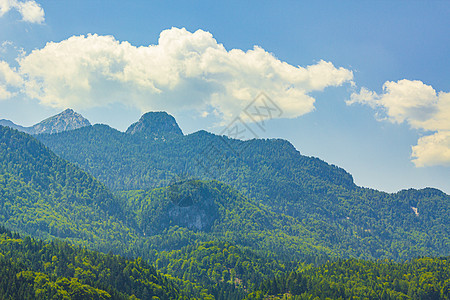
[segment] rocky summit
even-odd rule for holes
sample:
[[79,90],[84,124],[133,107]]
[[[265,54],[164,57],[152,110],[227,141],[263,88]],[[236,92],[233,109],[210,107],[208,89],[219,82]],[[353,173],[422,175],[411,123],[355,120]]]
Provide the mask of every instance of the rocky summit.
[[149,112],[141,116],[138,122],[134,123],[127,129],[126,133],[136,135],[142,135],[149,138],[158,139],[163,139],[163,140],[177,136],[182,136],[183,134],[174,117],[165,112]]
[[67,109],[62,112],[43,121],[33,126],[33,134],[39,134],[46,133],[51,134],[65,131],[72,130],[91,125],[89,121],[80,114],[76,112],[71,109]]

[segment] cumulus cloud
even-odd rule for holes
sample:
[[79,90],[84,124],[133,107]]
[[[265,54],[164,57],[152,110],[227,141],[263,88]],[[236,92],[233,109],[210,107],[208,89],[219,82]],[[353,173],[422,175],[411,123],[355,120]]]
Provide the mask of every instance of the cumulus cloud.
[[11,90],[13,90],[22,86],[23,82],[21,76],[17,73],[15,69],[11,68],[6,62],[0,60],[0,101],[12,97],[17,93]]
[[211,113],[216,114],[221,120],[228,120],[238,115],[261,91],[265,91],[283,111],[283,117],[293,118],[311,112],[314,108],[315,99],[309,94],[314,91],[320,91],[331,86],[339,86],[352,80],[353,76],[351,71],[341,67],[337,68],[330,62],[322,61],[306,67],[294,66],[279,60],[272,54],[257,46],[247,52],[237,49],[227,50],[213,38],[211,34],[202,30],[191,33],[185,29],[173,28],[161,32],[157,45],[136,47],[125,41],[121,42],[111,36],[89,35],[74,36],[60,42],[53,42],[18,59],[21,75],[25,80],[24,91],[30,97],[38,99],[42,104],[58,108],[72,107],[76,109],[108,105],[118,101],[142,111],[155,110],[166,110],[173,112],[189,109],[197,111],[199,116],[205,116]]
[[422,167],[426,166],[437,165],[450,166],[450,131],[439,131],[432,135],[421,137],[418,141],[417,145],[412,147],[412,155],[414,164],[418,167]]
[[437,93],[432,87],[417,80],[413,81],[404,79],[397,82],[388,81],[383,86],[383,92],[381,95],[362,87],[359,93],[353,93],[347,103],[349,105],[356,103],[368,105],[376,110],[380,120],[387,120],[393,123],[401,123],[406,122],[412,128],[424,131],[427,135],[420,138],[417,145],[412,147],[412,153],[413,163],[418,167],[438,165],[450,165],[450,93],[442,92]]
[[42,24],[45,20],[44,15],[44,11],[39,4],[32,0],[28,1],[10,0],[0,0],[0,17],[2,16],[11,10],[17,10],[20,14],[22,16],[22,20],[27,22],[34,23]]

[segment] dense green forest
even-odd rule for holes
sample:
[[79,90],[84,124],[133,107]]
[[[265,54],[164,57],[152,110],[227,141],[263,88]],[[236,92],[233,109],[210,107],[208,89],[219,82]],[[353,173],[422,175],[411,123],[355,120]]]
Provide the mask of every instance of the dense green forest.
[[[312,265],[298,264],[294,266],[285,266],[269,260],[263,262],[258,258],[227,243],[197,243],[176,251],[162,253],[155,265],[166,272],[171,271],[177,274],[178,278],[162,273],[141,259],[127,259],[117,255],[101,253],[74,246],[62,241],[45,242],[27,237],[23,238],[1,227],[0,232],[0,298],[5,299],[192,299],[196,298],[209,299],[348,299],[450,299],[450,261],[449,257],[435,258],[421,258],[402,263],[397,263],[389,260],[367,261],[354,259],[329,261],[316,267]],[[195,282],[198,275],[208,277],[210,281],[208,286],[212,295]],[[214,268],[208,268],[206,259],[214,261]]]
[[[104,125],[89,126],[56,134],[30,135],[0,126],[0,224],[23,235],[46,240],[23,239],[5,229],[1,229],[0,260],[4,281],[0,298],[77,298],[78,293],[89,294],[92,299],[127,299],[131,297],[147,299],[153,296],[169,299],[188,297],[224,299],[263,298],[323,299],[328,298],[419,298],[448,296],[448,259],[415,258],[448,256],[450,252],[450,197],[437,189],[405,190],[392,194],[356,186],[351,175],[342,169],[315,158],[303,156],[287,141],[277,139],[240,141],[202,131],[184,136],[173,118],[165,113],[144,114],[125,134]],[[434,278],[420,277],[428,271]]]
[[250,299],[370,299],[450,299],[450,257],[432,258],[424,257],[401,263],[397,263],[389,260],[369,261],[352,259],[329,262],[317,267],[309,267],[302,270],[293,271],[264,282],[260,286],[258,290],[251,293],[246,297]]
[[[0,231],[0,299],[7,299],[153,299],[186,299],[196,296],[208,296],[198,287],[194,285],[186,286],[186,292],[179,291],[178,283],[169,276],[164,275],[140,258],[134,259],[126,259],[120,256],[111,254],[104,254],[73,246],[65,242],[59,241],[45,242],[27,237],[23,238],[2,227]],[[187,291],[188,286],[192,291]]]

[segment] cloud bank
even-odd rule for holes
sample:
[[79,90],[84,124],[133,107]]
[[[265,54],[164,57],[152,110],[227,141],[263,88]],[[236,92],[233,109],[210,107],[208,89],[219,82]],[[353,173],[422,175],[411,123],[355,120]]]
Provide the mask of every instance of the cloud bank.
[[314,108],[315,99],[309,94],[314,91],[320,91],[331,86],[339,86],[354,79],[351,71],[341,67],[337,68],[330,62],[322,61],[306,67],[294,66],[279,60],[272,54],[257,46],[247,52],[237,49],[227,50],[213,38],[211,34],[202,30],[191,33],[185,29],[173,28],[161,32],[157,45],[136,47],[125,41],[121,42],[111,36],[89,35],[73,36],[60,42],[51,42],[41,49],[37,49],[28,54],[21,56],[18,60],[19,67],[17,71],[24,81],[22,90],[28,97],[38,99],[42,104],[53,107],[83,109],[108,105],[119,102],[139,109],[143,112],[150,110],[166,110],[173,113],[193,109],[199,116],[211,114],[215,115],[221,120],[228,120],[239,115],[242,110],[263,90],[283,111],[282,117],[292,118],[311,112]]
[[33,0],[28,1],[10,0],[0,0],[0,17],[2,16],[11,10],[17,10],[20,14],[22,16],[22,20],[26,22],[41,24],[45,21],[44,12],[40,5]]
[[360,93],[353,93],[347,103],[349,105],[356,103],[368,105],[377,111],[378,120],[385,120],[395,123],[401,123],[406,122],[412,128],[424,131],[427,134],[419,139],[417,145],[412,147],[412,161],[418,167],[441,165],[450,166],[450,93],[442,92],[437,93],[431,86],[427,85],[420,81],[413,81],[404,79],[397,82],[388,81],[383,86],[383,94],[378,94],[361,87]]

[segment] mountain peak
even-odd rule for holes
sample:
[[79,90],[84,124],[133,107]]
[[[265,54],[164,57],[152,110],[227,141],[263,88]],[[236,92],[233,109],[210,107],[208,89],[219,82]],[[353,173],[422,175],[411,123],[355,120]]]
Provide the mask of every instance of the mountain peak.
[[165,139],[170,138],[176,136],[182,136],[183,134],[174,117],[168,113],[160,111],[162,112],[149,112],[142,115],[138,122],[134,123],[127,129],[126,133],[131,134],[139,134],[148,137],[156,139]]
[[50,133],[50,134],[70,130],[72,130],[91,125],[89,121],[80,114],[76,112],[72,109],[69,108],[58,114],[48,118],[33,126],[33,134]]
[[62,112],[59,114],[77,114],[73,109],[69,108],[66,109]]

